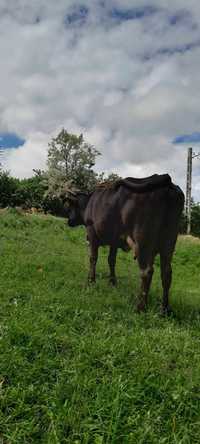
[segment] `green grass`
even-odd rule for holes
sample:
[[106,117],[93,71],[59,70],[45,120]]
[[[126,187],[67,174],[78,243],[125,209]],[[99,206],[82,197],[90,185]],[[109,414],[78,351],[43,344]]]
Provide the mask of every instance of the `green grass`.
[[97,444],[166,444],[170,443],[183,444],[199,443],[200,437],[200,242],[189,238],[179,240],[173,262],[173,279],[171,302],[175,315],[167,319],[160,317],[161,285],[159,274],[159,259],[156,263],[148,310],[145,314],[137,315],[134,310],[139,284],[138,269],[130,254],[120,252],[117,263],[118,287],[113,289],[108,283],[107,248],[101,250],[98,266],[97,284],[88,288],[86,282],[88,267],[87,246],[83,229],[69,229],[64,221],[52,217],[21,215],[14,210],[0,215],[1,240],[0,245],[1,256],[0,291],[1,302],[0,321],[0,444],[42,443]]

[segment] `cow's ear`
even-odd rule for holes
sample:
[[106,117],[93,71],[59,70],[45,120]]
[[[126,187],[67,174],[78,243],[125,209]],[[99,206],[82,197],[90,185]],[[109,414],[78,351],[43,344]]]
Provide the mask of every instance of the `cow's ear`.
[[63,201],[62,199],[64,207],[69,207],[70,205],[70,203],[68,199],[67,198],[63,198]]
[[65,201],[69,203],[68,204],[76,203],[77,201],[77,197],[76,197],[72,195],[68,195],[65,197]]

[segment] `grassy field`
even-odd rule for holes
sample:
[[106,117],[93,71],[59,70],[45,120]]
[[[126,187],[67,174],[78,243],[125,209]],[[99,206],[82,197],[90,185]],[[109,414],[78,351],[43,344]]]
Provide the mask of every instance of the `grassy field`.
[[108,282],[107,250],[102,248],[98,266],[97,285],[87,288],[86,281],[88,265],[87,246],[83,229],[69,229],[64,221],[50,216],[22,215],[10,211],[0,215],[1,240],[0,247],[1,256],[0,289],[1,304],[0,317],[0,444],[62,443],[77,444],[166,444],[170,443],[187,444],[200,443],[200,241],[189,238],[179,238],[173,264],[174,273],[171,302],[175,315],[167,319],[160,317],[161,285],[159,274],[159,259],[156,264],[148,311],[140,316],[134,310],[139,284],[137,264],[132,259],[131,254],[120,252],[117,264],[118,288],[111,288]]

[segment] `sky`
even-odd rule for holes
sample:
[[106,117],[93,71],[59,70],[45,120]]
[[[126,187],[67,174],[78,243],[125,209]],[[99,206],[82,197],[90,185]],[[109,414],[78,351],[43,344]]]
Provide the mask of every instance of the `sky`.
[[[77,134],[83,133],[84,137],[102,153],[96,165],[97,171],[115,172],[123,176],[143,177],[156,173],[170,173],[174,182],[185,190],[187,153],[187,148],[192,145],[195,152],[200,152],[200,90],[199,86],[200,56],[200,0],[145,0],[56,0],[33,0],[0,0],[0,52],[1,58],[0,81],[0,146],[5,148],[4,165],[15,177],[30,177],[37,168],[45,169],[49,141],[64,127],[69,132]],[[193,159],[193,197],[200,201],[200,160]]]

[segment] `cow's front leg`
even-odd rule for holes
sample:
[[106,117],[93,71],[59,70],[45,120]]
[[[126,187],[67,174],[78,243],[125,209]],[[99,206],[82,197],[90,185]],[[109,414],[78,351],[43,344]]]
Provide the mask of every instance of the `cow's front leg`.
[[117,248],[111,245],[108,258],[108,262],[110,269],[110,283],[115,286],[117,282],[115,272],[116,258],[117,252]]
[[88,278],[88,282],[90,283],[94,283],[96,279],[96,265],[98,257],[98,244],[94,243],[90,244],[90,268]]

